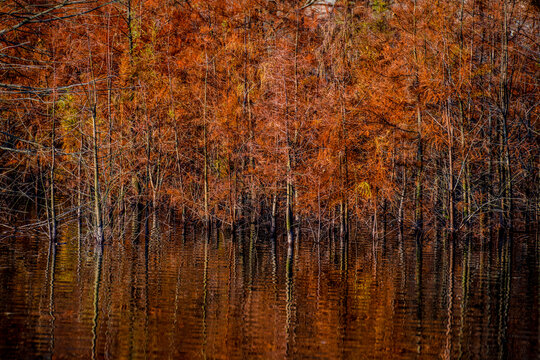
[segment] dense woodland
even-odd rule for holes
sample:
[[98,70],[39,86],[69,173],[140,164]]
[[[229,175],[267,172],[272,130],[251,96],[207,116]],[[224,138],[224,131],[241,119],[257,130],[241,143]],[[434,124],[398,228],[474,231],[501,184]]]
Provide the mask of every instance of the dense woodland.
[[[525,229],[539,223],[540,7],[536,1],[526,0],[373,0],[369,1],[157,0],[9,0],[0,2],[0,206],[4,215],[29,204],[37,204],[37,216],[55,239],[58,226],[69,219],[85,219],[92,224],[99,242],[131,208],[172,211],[185,222],[217,223],[232,227],[261,223],[272,233],[286,231],[291,240],[295,229],[310,227],[320,233],[332,229],[346,237],[353,222],[367,225],[376,236],[384,228],[468,232],[497,227]],[[0,232],[11,229],[11,224],[2,220]]]

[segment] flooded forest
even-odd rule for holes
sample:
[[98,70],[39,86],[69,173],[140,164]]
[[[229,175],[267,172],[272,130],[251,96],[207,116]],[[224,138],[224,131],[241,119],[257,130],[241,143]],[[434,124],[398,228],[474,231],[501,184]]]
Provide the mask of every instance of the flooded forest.
[[111,0],[0,1],[0,335],[0,359],[184,359],[304,359],[390,358],[395,359],[536,359],[539,353],[540,77],[540,3],[536,0]]

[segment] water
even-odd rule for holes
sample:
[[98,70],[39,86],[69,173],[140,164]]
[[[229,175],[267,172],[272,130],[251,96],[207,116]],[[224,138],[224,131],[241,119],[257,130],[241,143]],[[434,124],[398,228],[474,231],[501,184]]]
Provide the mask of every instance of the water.
[[282,238],[275,244],[261,234],[256,238],[247,233],[234,239],[228,234],[213,232],[208,238],[202,230],[189,228],[185,234],[175,226],[163,225],[135,239],[127,234],[100,248],[86,238],[79,241],[76,227],[64,229],[60,244],[53,246],[42,236],[19,236],[1,240],[0,248],[0,359],[79,359],[277,358],[298,358],[479,359],[538,359],[539,341],[538,305],[539,297],[539,251],[537,234],[515,235],[510,239],[460,241],[455,245],[442,239],[424,239],[420,247],[414,238],[375,240],[366,235],[354,236],[347,245],[327,238],[318,243],[304,237],[290,250]]

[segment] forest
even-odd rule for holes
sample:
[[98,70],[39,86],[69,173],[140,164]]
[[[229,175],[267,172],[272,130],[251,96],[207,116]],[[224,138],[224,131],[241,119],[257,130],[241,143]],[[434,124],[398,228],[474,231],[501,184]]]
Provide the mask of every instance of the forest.
[[41,227],[54,240],[62,224],[73,220],[89,224],[99,243],[118,227],[119,220],[134,209],[165,212],[182,221],[205,225],[216,224],[233,229],[254,225],[263,226],[270,234],[285,233],[291,242],[295,231],[308,228],[318,236],[333,231],[345,239],[354,225],[366,226],[375,236],[386,230],[477,234],[494,228],[527,230],[537,226],[540,207],[539,149],[540,81],[540,4],[533,0],[336,0],[227,0],[7,0],[0,4],[0,233],[14,231],[13,218],[33,208],[33,219],[23,226]]

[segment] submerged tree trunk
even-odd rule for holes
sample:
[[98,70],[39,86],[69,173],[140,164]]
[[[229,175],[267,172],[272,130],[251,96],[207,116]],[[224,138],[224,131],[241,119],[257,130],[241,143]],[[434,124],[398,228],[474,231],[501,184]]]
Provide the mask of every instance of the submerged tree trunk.
[[98,102],[96,85],[93,66],[89,35],[88,36],[89,58],[89,64],[92,82],[92,89],[90,90],[93,94],[93,101],[91,110],[93,153],[93,160],[94,170],[93,174],[94,188],[94,205],[96,233],[96,236],[98,243],[103,243],[103,223],[102,216],[101,199],[99,178],[100,174],[99,165],[98,139],[97,122],[97,104]]
[[81,175],[82,177],[82,165],[83,143],[83,133],[81,130],[80,137],[80,146],[78,159],[77,174],[78,179],[77,184],[77,214],[78,232],[80,238],[82,234],[82,195],[82,189],[83,185]]
[[349,232],[349,225],[348,202],[347,195],[348,197],[348,163],[346,139],[347,138],[346,121],[345,109],[343,97],[342,93],[342,114],[341,135],[343,143],[343,149],[339,159],[340,165],[341,187],[340,212],[340,236],[344,241],[348,240]]
[[275,238],[276,232],[276,224],[277,204],[277,184],[275,184],[274,187],[274,193],[272,197],[271,217],[271,221],[270,232],[272,238]]
[[94,172],[94,194],[96,235],[99,244],[103,241],[103,232],[102,211],[101,207],[99,177],[99,161],[97,133],[96,114],[96,105],[94,104],[92,112],[93,141],[93,150]]
[[[415,179],[415,202],[414,219],[415,223],[414,225],[416,230],[421,232],[423,228],[423,211],[422,207],[423,187],[423,149],[422,126],[421,102],[420,93],[418,93],[416,99],[417,132],[417,150],[416,159],[417,171]],[[417,43],[417,2],[414,0],[413,19],[413,34],[414,38],[413,55],[416,69],[415,72],[415,83],[419,84],[420,81],[418,71],[419,63],[418,65]]]
[[293,185],[292,178],[291,159],[290,148],[287,155],[287,170],[286,193],[286,225],[287,239],[289,244],[292,244],[294,242],[293,227]]
[[247,167],[249,170],[249,201],[248,205],[250,213],[249,216],[250,227],[255,224],[258,212],[257,193],[255,183],[255,167],[254,144],[255,140],[254,135],[254,124],[252,111],[251,107],[250,90],[251,85],[248,78],[248,65],[250,57],[249,49],[251,42],[250,36],[251,22],[251,18],[249,14],[244,18],[244,31],[243,42],[244,50],[243,73],[243,97],[242,110],[244,118],[247,120],[247,125],[249,137],[248,144],[248,152]]
[[[471,217],[473,216],[472,211],[471,188],[470,179],[469,154],[469,147],[465,140],[465,132],[467,131],[468,121],[464,108],[465,104],[461,96],[459,96],[459,120],[461,143],[461,152],[462,162],[460,171],[462,174],[461,182],[463,206],[462,215],[462,222],[468,226],[470,225]],[[460,49],[459,58],[459,73],[460,83],[463,82],[464,66],[463,62],[464,42],[463,26],[464,6],[464,0],[461,0],[460,11],[459,44]],[[470,66],[468,73],[468,81],[471,81],[472,75],[472,66]],[[474,46],[471,39],[470,50],[472,59]],[[469,91],[467,102],[469,105],[468,113],[470,113],[470,93]]]
[[399,202],[397,218],[398,226],[398,233],[400,237],[401,237],[403,233],[404,213],[404,202],[406,193],[407,179],[407,172],[404,168],[402,171],[402,186],[401,193],[399,198]]
[[512,225],[512,207],[513,209],[512,198],[513,194],[512,187],[508,136],[508,122],[510,95],[510,80],[508,77],[508,67],[509,63],[508,54],[508,16],[507,1],[503,0],[503,17],[501,43],[501,66],[500,92],[501,126],[499,134],[500,142],[500,149],[499,149],[501,169],[500,174],[500,183],[503,190],[501,196],[501,209],[502,211],[501,226],[510,228]]
[[55,146],[56,138],[56,122],[55,118],[56,96],[56,91],[53,96],[52,121],[51,144],[51,156],[50,181],[50,226],[49,236],[51,241],[56,241],[57,235],[57,222],[56,209],[55,196],[56,198],[55,189],[55,182],[56,160],[56,150]]
[[288,108],[289,104],[288,97],[287,84],[285,79],[283,79],[283,83],[285,96],[285,110],[284,114],[285,120],[285,130],[286,152],[286,200],[285,217],[287,238],[289,245],[292,245],[294,241],[293,226],[293,222],[294,218],[293,213],[294,189],[292,165],[293,167],[293,150],[292,148],[293,144],[291,138],[290,132],[289,113]]
[[467,154],[467,145],[465,141],[465,118],[462,100],[459,103],[459,122],[461,154],[462,157],[460,173],[461,173],[461,182],[462,198],[463,206],[462,215],[463,223],[469,224],[471,215],[470,183],[469,162]]
[[[422,127],[422,118],[419,105],[418,103],[417,112],[417,132],[418,136],[417,153],[417,165],[418,167],[416,176],[415,197],[415,229],[421,232],[423,229],[423,166],[423,143],[421,127]],[[420,101],[418,98],[418,102]]]
[[454,220],[455,213],[454,204],[455,206],[454,189],[454,184],[453,153],[453,131],[449,111],[448,107],[446,110],[446,122],[448,142],[448,187],[447,191],[448,203],[448,228],[450,233],[453,233],[455,230],[455,218]]
[[203,114],[203,127],[204,165],[203,173],[204,181],[204,222],[206,227],[210,226],[209,225],[209,218],[208,193],[209,189],[208,182],[208,152],[207,129],[207,94],[208,72],[208,53],[205,54],[206,59],[204,83]]

